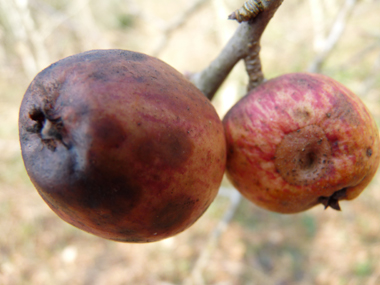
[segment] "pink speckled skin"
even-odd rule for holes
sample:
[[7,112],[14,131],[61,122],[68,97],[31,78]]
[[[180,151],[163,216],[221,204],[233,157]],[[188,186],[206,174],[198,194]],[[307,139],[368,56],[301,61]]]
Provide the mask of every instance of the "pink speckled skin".
[[211,103],[198,89],[173,68],[158,59],[140,53],[118,50],[97,50],[83,53],[63,59],[39,73],[30,85],[24,96],[20,109],[19,126],[22,154],[27,172],[42,198],[62,219],[79,228],[104,238],[128,242],[152,242],[175,235],[192,225],[204,212],[215,198],[225,170],[226,148],[223,125]]
[[375,122],[368,110],[359,98],[337,81],[322,75],[303,73],[295,73],[281,76],[266,82],[253,90],[232,107],[223,120],[227,142],[227,176],[238,190],[248,199],[259,206],[269,210],[281,213],[297,213],[308,209],[318,204],[326,202],[331,196],[341,200],[352,200],[362,192],[374,176],[379,164],[379,132]]

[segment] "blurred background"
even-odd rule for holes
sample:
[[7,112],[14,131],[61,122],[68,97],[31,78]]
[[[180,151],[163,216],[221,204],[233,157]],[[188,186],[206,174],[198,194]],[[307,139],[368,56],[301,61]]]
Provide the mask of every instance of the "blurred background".
[[[202,70],[219,52],[239,25],[226,17],[242,5],[244,1],[232,0],[67,0],[0,0],[0,284],[53,284],[90,285],[149,284],[155,285],[188,284],[234,284],[284,285],[289,284],[380,284],[380,178],[379,173],[361,196],[352,202],[341,202],[342,213],[318,206],[307,212],[294,215],[280,215],[260,209],[238,196],[225,179],[218,197],[206,213],[188,230],[170,239],[150,244],[126,244],[107,241],[81,231],[63,222],[49,209],[38,195],[26,174],[21,157],[18,139],[18,109],[23,95],[33,77],[42,69],[61,58],[90,49],[120,48],[138,51],[158,57],[182,72],[196,72]],[[380,125],[380,0],[285,0],[266,30],[262,40],[262,62],[265,76],[269,78],[295,71],[311,71],[324,73],[340,81],[361,97]],[[243,63],[238,63],[212,102],[221,117],[245,93],[247,80]]]

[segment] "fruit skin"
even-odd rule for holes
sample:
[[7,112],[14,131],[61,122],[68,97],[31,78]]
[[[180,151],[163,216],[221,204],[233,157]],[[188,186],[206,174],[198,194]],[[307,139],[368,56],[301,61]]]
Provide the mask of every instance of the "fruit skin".
[[25,93],[19,113],[19,133],[23,159],[28,175],[42,197],[55,213],[67,222],[83,230],[107,239],[128,242],[150,242],[169,237],[186,229],[199,218],[215,198],[225,170],[226,149],[223,125],[214,108],[206,97],[192,84],[173,68],[158,59],[139,53],[120,50],[94,50],[69,57],[54,63],[36,76]]
[[303,73],[293,73],[284,75],[268,81],[257,87],[233,106],[223,119],[227,142],[227,176],[236,188],[248,199],[259,206],[272,211],[282,213],[297,213],[308,209],[320,203],[340,211],[339,200],[352,200],[360,194],[374,176],[379,164],[379,132],[374,120],[365,106],[358,97],[338,82],[323,75]]

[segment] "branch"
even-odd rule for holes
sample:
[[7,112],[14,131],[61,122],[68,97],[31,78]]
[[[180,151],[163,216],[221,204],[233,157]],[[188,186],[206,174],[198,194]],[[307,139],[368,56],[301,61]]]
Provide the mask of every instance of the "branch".
[[[239,10],[246,11],[252,12],[258,16],[250,20],[250,25],[252,25],[256,28],[253,41],[248,45],[248,54],[244,59],[246,67],[247,72],[249,77],[249,81],[247,89],[248,92],[259,85],[264,81],[264,76],[262,72],[261,60],[259,54],[261,49],[260,42],[261,37],[267,25],[283,1],[259,1],[249,1]],[[261,5],[258,5],[258,10],[247,4],[248,2],[261,3]],[[235,11],[235,17],[238,15]],[[232,13],[232,18],[234,18]]]
[[247,52],[247,47],[252,34],[252,27],[247,23],[242,23],[238,28],[233,36],[219,55],[207,68],[200,72],[192,75],[190,79],[205,95],[205,96],[211,100],[216,92],[238,61],[246,56]]
[[191,76],[190,80],[211,100],[218,89],[233,68],[240,59],[245,59],[246,67],[250,80],[248,89],[252,89],[263,81],[264,77],[261,71],[261,64],[259,56],[260,46],[260,39],[268,23],[273,16],[279,6],[282,4],[283,0],[250,0],[244,4],[242,8],[237,10],[228,17],[231,19],[235,19],[239,22],[242,22],[230,40],[217,58],[204,70]]

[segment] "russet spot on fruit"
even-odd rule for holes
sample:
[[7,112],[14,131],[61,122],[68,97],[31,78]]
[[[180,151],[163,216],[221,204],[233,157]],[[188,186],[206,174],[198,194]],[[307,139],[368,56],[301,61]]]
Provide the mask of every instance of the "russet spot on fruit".
[[339,200],[351,200],[357,197],[370,182],[379,166],[379,132],[374,120],[365,106],[359,98],[337,81],[322,75],[302,73],[284,75],[266,82],[256,88],[243,98],[228,112],[223,120],[227,141],[227,176],[238,190],[248,199],[258,205],[269,210],[282,213],[294,213],[306,210],[318,204],[340,210]]
[[130,242],[150,242],[169,237],[186,229],[199,218],[215,198],[224,173],[226,160],[226,149],[223,125],[209,100],[192,84],[173,68],[158,59],[135,52],[119,50],[95,50],[68,57],[53,64],[38,74],[32,82],[25,94],[21,105],[19,119],[19,133],[23,159],[28,175],[45,202],[65,221],[83,230],[111,240]]

